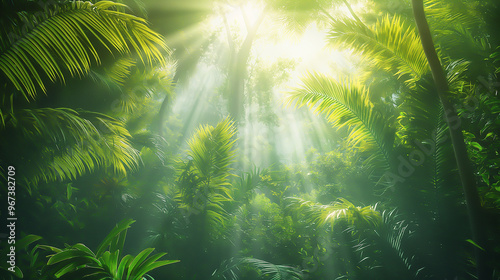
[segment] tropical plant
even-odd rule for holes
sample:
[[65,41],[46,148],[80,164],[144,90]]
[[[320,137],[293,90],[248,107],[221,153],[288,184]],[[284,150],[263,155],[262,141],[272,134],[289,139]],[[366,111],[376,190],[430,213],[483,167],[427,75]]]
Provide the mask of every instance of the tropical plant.
[[347,141],[352,151],[356,150],[365,155],[365,163],[373,167],[373,169],[380,168],[378,171],[383,173],[389,169],[390,161],[390,156],[393,145],[394,133],[391,124],[391,120],[383,110],[374,106],[370,100],[369,90],[359,82],[347,79],[341,79],[338,81],[330,77],[320,74],[308,74],[303,78],[301,86],[288,93],[288,104],[295,103],[297,107],[306,105],[312,110],[319,113],[325,114],[327,119],[335,127],[339,129],[347,126],[348,132]]
[[[54,94],[48,85],[58,81],[64,84],[71,82],[70,77],[82,77],[90,73],[92,67],[109,62],[109,55],[135,57],[144,65],[151,66],[156,63],[165,64],[164,51],[168,50],[161,36],[150,29],[144,19],[135,16],[124,11],[125,5],[109,1],[101,1],[94,3],[87,1],[64,1],[59,3],[42,3],[33,11],[18,11],[10,16],[10,25],[3,24],[0,53],[0,70],[3,74],[2,83],[4,89],[0,104],[0,137],[5,144],[2,149],[2,162],[14,163],[30,161],[34,168],[30,170],[23,170],[24,181],[35,185],[40,181],[49,181],[71,179],[98,168],[109,167],[122,174],[138,165],[139,160],[137,151],[130,145],[130,135],[121,122],[106,115],[63,107],[57,108],[46,108],[42,105],[44,99],[49,98],[40,93]],[[118,82],[123,80],[127,73],[126,69],[130,64],[130,60],[124,60],[126,63],[111,71]],[[28,152],[16,147],[20,145],[33,147]]]
[[357,228],[375,228],[381,225],[382,221],[380,213],[376,210],[376,206],[357,207],[353,204],[345,199],[340,198],[339,200],[329,205],[324,205],[316,203],[299,198],[288,198],[289,202],[289,209],[298,213],[303,213],[307,220],[319,227],[328,226],[334,227],[339,221],[344,221],[349,225],[355,226]]
[[59,279],[114,279],[141,280],[152,270],[160,267],[178,262],[178,260],[158,260],[167,253],[160,253],[150,256],[155,248],[147,248],[140,252],[137,256],[127,255],[120,258],[124,251],[123,247],[128,229],[135,220],[124,220],[116,225],[100,244],[95,253],[86,246],[80,243],[61,249],[55,247],[43,245],[38,247],[53,253],[48,259],[46,268],[49,273],[54,275]]
[[206,125],[199,128],[188,142],[187,160],[179,160],[177,170],[177,179],[174,187],[177,193],[175,197],[179,213],[184,220],[185,230],[183,240],[186,247],[182,252],[184,265],[198,265],[198,270],[187,270],[188,277],[195,278],[208,276],[217,260],[206,253],[215,250],[214,243],[226,237],[224,232],[228,219],[228,213],[226,209],[233,200],[230,180],[232,165],[234,158],[234,136],[236,132],[232,121],[227,117],[215,126]]
[[[23,177],[30,183],[36,186],[39,181],[48,182],[58,180],[74,179],[98,167],[113,167],[117,174],[126,174],[127,170],[133,169],[137,166],[139,158],[137,152],[130,144],[130,135],[121,122],[106,115],[93,112],[78,111],[67,108],[41,108],[39,109],[25,109],[17,111],[6,119],[6,124],[0,136],[5,144],[9,144],[9,149],[3,148],[4,160],[12,159],[12,164],[17,164],[19,160],[15,160],[15,154],[19,151],[15,147],[22,145],[31,146],[30,151],[21,152],[16,155],[29,158],[33,164],[29,170],[23,170]],[[50,140],[47,144],[44,139]]]
[[[3,275],[3,279],[10,279],[23,278],[27,276],[33,278],[42,279],[44,278],[37,278],[40,276],[36,270],[38,269],[41,264],[41,257],[39,257],[39,252],[37,252],[37,246],[33,246],[30,250],[29,246],[43,238],[36,235],[26,235],[26,236],[18,240],[14,243],[4,242],[1,249],[6,252],[6,256],[2,256],[2,266],[0,266],[0,275]],[[11,262],[10,257],[11,252],[10,247],[15,244],[15,252],[14,256],[15,260]],[[13,262],[17,265],[12,266]]]
[[273,264],[260,259],[250,258],[233,258],[223,261],[219,269],[215,270],[210,279],[219,280],[237,280],[243,275],[248,275],[248,269],[256,271],[258,273],[255,279],[288,280],[299,280],[304,279],[304,274],[296,268],[290,266]]
[[[53,11],[31,15],[24,15],[20,18],[26,22],[25,27],[31,26],[24,35],[15,25],[10,31],[10,36],[2,36],[2,43],[8,47],[3,48],[0,58],[2,71],[8,79],[23,96],[26,100],[33,100],[40,92],[36,89],[46,90],[44,79],[46,77],[52,82],[59,80],[64,83],[66,75],[63,71],[68,71],[71,76],[87,74],[93,62],[98,64],[103,60],[96,49],[96,44],[112,53],[129,54],[134,51],[138,54],[141,61],[150,65],[157,61],[164,61],[161,49],[167,48],[159,35],[147,27],[144,19],[115,10],[125,5],[109,1],[100,1],[96,3],[80,1],[72,1],[56,7]],[[90,40],[94,37],[99,43],[95,44]],[[38,66],[41,71],[35,71]]]
[[418,80],[429,71],[424,52],[419,39],[414,29],[397,15],[392,18],[385,16],[377,21],[373,26],[367,26],[349,18],[341,18],[334,21],[329,35],[329,41],[334,45],[349,49],[353,49],[360,54],[375,67],[388,71],[404,81],[409,87],[413,87]]
[[[436,221],[446,222],[450,230],[456,224],[449,209],[458,209],[460,197],[456,196],[452,186],[457,183],[453,174],[454,164],[450,159],[450,148],[447,133],[451,132],[454,139],[454,147],[462,131],[458,126],[459,120],[450,108],[452,102],[463,102],[448,93],[448,89],[457,92],[465,83],[468,63],[462,60],[453,60],[444,52],[450,49],[435,48],[429,40],[422,47],[421,40],[414,26],[410,23],[405,22],[397,15],[383,17],[372,25],[364,25],[353,19],[338,19],[333,22],[329,40],[335,45],[350,49],[359,54],[368,61],[369,69],[379,69],[394,75],[401,83],[391,91],[373,96],[388,96],[392,101],[392,107],[400,106],[395,110],[385,110],[384,103],[374,102],[373,109],[365,106],[366,113],[372,110],[381,112],[385,119],[392,119],[387,113],[399,113],[398,123],[386,122],[382,125],[393,125],[397,132],[395,141],[389,143],[388,164],[384,177],[389,185],[393,185],[394,197],[400,200],[399,204],[422,228],[437,227]],[[317,78],[313,82],[312,90],[296,89],[289,94],[291,100],[301,104],[307,104],[315,110],[326,114],[328,118],[336,120],[333,124],[336,128],[348,124],[349,118],[345,116],[345,109],[336,109],[347,101],[330,101],[332,89],[331,83],[326,83]],[[445,240],[442,249],[431,253],[438,260],[447,254],[457,255],[456,247],[448,242],[461,242],[457,240]],[[479,220],[477,209],[477,196],[475,188],[465,188],[473,191],[467,193],[467,201],[474,197],[471,201],[472,217]],[[426,6],[436,18],[443,18],[444,12],[434,3],[427,1]],[[363,104],[367,98],[337,91],[342,95],[357,100],[354,104]],[[430,78],[435,75],[438,64],[441,85],[433,85]],[[434,66],[430,67],[427,56],[432,46]],[[440,103],[436,91],[446,92],[445,101]],[[467,154],[465,150],[458,155],[455,148],[455,157],[463,159]],[[358,88],[357,83],[347,81],[347,88]],[[386,137],[381,129],[372,129],[371,132]],[[361,136],[366,141],[373,139],[372,135],[367,133]],[[411,175],[428,178],[431,180],[413,180]],[[358,114],[354,117],[367,120],[368,114]],[[450,121],[446,125],[438,116],[446,116]],[[445,31],[452,24],[437,25]],[[370,122],[364,121],[356,125],[360,127],[367,126]],[[448,258],[450,262],[442,265],[450,268],[458,265],[451,265],[452,260]],[[441,242],[432,239],[437,237],[428,236],[427,242]],[[310,75],[305,78],[303,83],[307,85],[311,80]],[[429,195],[438,200],[434,203],[430,203]],[[467,21],[458,14],[453,15],[462,21]],[[428,219],[429,214],[436,216],[434,221]],[[382,149],[372,151],[380,155]],[[439,235],[441,239],[450,233]],[[311,94],[316,92],[315,98],[311,98]],[[347,139],[352,142],[350,133]],[[461,169],[460,174],[468,173]],[[424,36],[430,37],[428,31]],[[442,276],[449,277],[450,273]],[[443,62],[444,69],[440,69]],[[361,79],[367,83],[371,81]]]
[[228,179],[231,170],[230,166],[234,158],[234,140],[232,139],[235,133],[233,123],[228,117],[214,127],[212,126],[201,126],[193,136],[188,143],[189,148],[187,161],[180,162],[178,182],[179,186],[179,194],[178,198],[182,203],[181,207],[189,214],[196,214],[203,213],[209,223],[215,225],[223,223],[225,210],[223,208],[224,202],[232,201],[230,186]]
[[[482,220],[482,209],[473,168],[469,159],[462,132],[461,125],[455,123],[458,118],[457,112],[450,100],[449,95],[450,87],[446,76],[435,48],[430,30],[425,16],[423,0],[412,0],[412,6],[422,45],[426,55],[436,86],[438,95],[445,112],[445,119],[448,125],[455,156],[468,209],[473,238],[480,247],[486,248],[487,242],[486,226]],[[488,263],[488,253],[484,250],[475,247],[478,275],[478,279],[491,279],[492,273]]]
[[361,270],[365,270],[367,275],[372,279],[396,279],[400,278],[409,279],[426,279],[432,277],[426,273],[431,270],[422,265],[422,261],[416,253],[418,247],[414,245],[415,241],[415,233],[412,229],[412,224],[403,219],[396,209],[389,210],[391,211],[386,210],[381,213],[381,223],[378,227],[360,232],[355,226],[351,226],[350,231],[359,233],[358,237],[353,248],[358,255],[360,261],[358,267]]

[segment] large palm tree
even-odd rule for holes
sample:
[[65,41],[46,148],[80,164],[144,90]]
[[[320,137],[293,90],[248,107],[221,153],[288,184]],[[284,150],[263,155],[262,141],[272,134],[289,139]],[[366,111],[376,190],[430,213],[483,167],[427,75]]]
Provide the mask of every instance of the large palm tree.
[[482,210],[475,179],[474,172],[469,159],[460,123],[456,123],[458,116],[449,96],[450,92],[450,86],[435,48],[429,26],[425,16],[423,0],[412,0],[412,4],[416,23],[420,36],[423,48],[427,58],[437,90],[438,95],[445,112],[445,119],[448,125],[461,180],[462,185],[467,203],[470,221],[474,240],[475,240],[480,248],[475,248],[478,273],[478,279],[485,280],[492,278],[492,273],[488,266],[487,253],[483,248],[488,248],[485,226],[482,217]]
[[[427,217],[420,209],[428,209],[439,216],[445,212],[443,205],[437,209],[425,198],[429,193],[433,193],[442,200],[455,191],[446,187],[456,183],[448,171],[453,170],[456,165],[446,159],[451,155],[446,142],[448,130],[453,138],[462,138],[453,134],[461,134],[461,130],[457,128],[456,114],[451,116],[452,121],[446,124],[439,118],[450,113],[450,101],[440,102],[434,92],[457,88],[458,83],[467,83],[464,73],[467,69],[467,63],[451,59],[443,49],[435,50],[432,43],[422,46],[421,39],[412,23],[406,22],[397,15],[382,17],[373,25],[360,24],[357,20],[347,18],[333,21],[330,36],[331,42],[336,45],[351,49],[360,54],[371,68],[393,74],[401,83],[395,92],[388,92],[389,96],[395,96],[404,102],[400,104],[394,102],[393,106],[399,106],[400,115],[397,122],[386,122],[389,126],[394,125],[397,131],[395,145],[390,147],[393,151],[390,171],[384,174],[385,182],[397,187],[393,188],[402,204],[421,221],[420,225],[424,228],[422,221],[427,220],[427,225],[438,225]],[[365,106],[365,113],[345,118],[344,108],[353,107],[346,100],[355,94],[337,89],[315,77],[314,86],[309,86],[292,91],[291,99],[326,114],[335,126],[350,125],[352,130],[370,123],[367,112],[381,109]],[[472,210],[472,217],[478,217],[476,188],[466,187],[466,199]],[[427,8],[433,12],[435,18],[444,14],[433,1],[427,1]],[[437,67],[441,81],[447,87],[433,85],[430,81],[431,75],[435,77]],[[344,97],[331,102],[331,94],[326,94],[333,91]],[[468,155],[464,148],[460,155],[455,154],[459,166],[462,158]],[[428,59],[430,46],[433,51],[433,60],[438,66],[429,67],[433,61]],[[443,245],[443,252],[452,255],[453,246]],[[372,133],[378,133],[379,137],[385,135],[381,129],[372,129]],[[365,103],[365,98],[356,97],[358,106]],[[362,135],[366,141],[374,137],[369,134]],[[433,27],[437,29],[450,27],[446,24]],[[412,175],[421,175],[422,180],[414,180]],[[350,121],[352,117],[360,119],[356,124]],[[377,147],[371,152],[380,153],[381,149]],[[468,172],[460,167],[460,175]],[[310,83],[311,79],[306,77],[304,84]],[[441,263],[451,268],[457,265]],[[436,261],[446,256],[439,257],[435,251]],[[443,215],[438,221],[447,221]],[[476,235],[479,227],[474,226]],[[446,68],[441,69],[441,61]],[[454,277],[448,273],[444,277]],[[334,111],[336,116],[330,116]],[[422,27],[418,26],[421,33]]]

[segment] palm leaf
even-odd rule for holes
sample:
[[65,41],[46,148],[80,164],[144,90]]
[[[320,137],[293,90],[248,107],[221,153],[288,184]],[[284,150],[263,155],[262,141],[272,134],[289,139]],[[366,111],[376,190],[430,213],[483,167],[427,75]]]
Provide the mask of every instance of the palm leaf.
[[392,18],[386,16],[378,20],[374,26],[366,26],[353,19],[345,18],[334,21],[329,35],[329,41],[334,45],[350,49],[362,55],[376,67],[387,71],[402,79],[408,86],[413,87],[418,80],[429,71],[428,63],[419,38],[414,28],[405,23],[398,15]]
[[290,266],[273,264],[259,259],[251,258],[242,258],[243,263],[251,264],[255,268],[262,273],[263,276],[268,277],[273,280],[300,280],[304,278],[301,272],[295,268]]
[[110,88],[120,88],[125,84],[132,73],[132,69],[136,64],[135,60],[130,57],[123,57],[114,61],[110,66],[104,67],[102,72],[91,70],[89,74],[92,79],[100,82],[104,84]]
[[302,86],[288,93],[288,104],[295,102],[296,106],[302,106],[306,105],[312,110],[316,112],[325,114],[328,120],[333,126],[338,128],[347,127],[349,131],[347,139],[351,148],[363,152],[372,153],[365,162],[376,167],[381,166],[381,171],[389,169],[389,157],[393,142],[393,133],[390,127],[390,121],[384,117],[370,101],[368,89],[356,82],[347,79],[338,81],[321,74],[308,74],[302,81]]
[[[432,196],[420,198],[422,204],[427,204],[435,200],[433,197],[438,194],[448,193],[452,190],[443,191],[456,177],[455,169],[456,165],[451,146],[447,142],[449,130],[444,120],[444,111],[437,95],[435,87],[431,77],[427,76],[420,81],[416,89],[409,92],[405,97],[403,103],[399,106],[400,114],[398,118],[399,125],[397,135],[404,145],[411,148],[414,155],[419,154],[419,156],[414,156],[412,164],[416,166],[416,174],[422,173],[415,182],[415,189],[420,190],[419,193]],[[468,63],[462,60],[447,62],[446,70],[448,82],[452,91],[456,91],[463,86],[464,80],[464,74],[467,69]],[[437,214],[435,210],[438,205],[433,205],[427,215]],[[412,185],[407,183],[405,189]]]
[[215,126],[202,126],[197,130],[195,134],[188,142],[190,149],[188,152],[189,161],[180,163],[178,183],[179,184],[180,192],[176,199],[181,201],[181,208],[186,209],[190,213],[202,213],[210,224],[221,226],[226,219],[227,214],[223,207],[223,203],[233,200],[228,179],[231,170],[230,166],[234,159],[234,152],[233,147],[235,141],[232,139],[235,133],[234,123],[228,118],[227,118]]
[[226,178],[227,174],[230,170],[229,167],[234,157],[234,153],[232,150],[234,143],[233,137],[235,133],[233,122],[229,119],[225,119],[215,127],[209,126],[201,126],[193,137],[188,141],[189,149],[188,156],[192,159],[194,166],[199,173],[199,175],[208,179],[209,180],[213,178]]
[[431,25],[435,26],[434,31],[440,32],[440,30],[457,27],[457,26],[464,27],[480,26],[482,17],[479,11],[471,6],[475,4],[458,1],[449,2],[437,0],[425,0],[424,3],[427,16],[431,22],[436,23]]
[[225,280],[236,280],[240,279],[242,267],[246,266],[258,272],[262,277],[258,279],[285,280],[299,280],[304,279],[304,274],[296,268],[285,265],[278,265],[255,258],[233,258],[223,261],[220,268],[214,271],[211,278]]
[[35,154],[26,154],[32,161],[32,172],[26,172],[28,181],[35,185],[40,181],[48,182],[58,180],[73,179],[99,167],[112,167],[118,174],[126,174],[128,170],[136,168],[139,161],[139,154],[131,145],[129,139],[130,135],[121,122],[102,114],[82,111],[78,112],[67,108],[43,108],[39,109],[24,109],[13,114],[7,123],[6,128],[14,132],[19,141],[23,143],[38,143],[34,146],[39,148]]
[[376,228],[382,224],[382,219],[380,213],[376,210],[376,206],[357,207],[347,200],[342,198],[330,205],[325,205],[316,203],[299,198],[293,198],[287,198],[290,202],[288,208],[298,213],[303,213],[307,219],[314,223],[319,227],[327,225],[334,227],[333,226],[341,221],[345,221],[350,225],[361,228],[363,227]]
[[396,209],[389,211],[383,211],[381,216],[382,224],[377,228],[372,231],[364,232],[362,238],[355,247],[358,254],[362,257],[362,261],[366,267],[370,270],[370,275],[379,280],[380,277],[374,276],[379,273],[384,278],[424,279],[425,268],[419,265],[417,257],[408,245],[413,245],[414,240],[412,238],[414,234],[410,228],[410,225],[398,215]]
[[96,49],[96,44],[93,39],[97,40],[103,47],[112,53],[129,54],[133,51],[137,53],[141,61],[151,65],[154,61],[165,62],[161,52],[166,46],[161,36],[147,27],[145,20],[126,13],[117,11],[116,8],[125,5],[107,1],[102,1],[95,3],[79,1],[71,1],[42,16],[26,16],[24,21],[29,21],[34,27],[25,34],[19,33],[16,26],[13,27],[14,32],[18,32],[17,36],[10,36],[5,40],[9,40],[9,47],[1,50],[0,61],[0,69],[15,87],[28,100],[35,99],[37,92],[37,87],[45,92],[45,85],[44,78],[41,73],[45,75],[53,82],[57,80],[65,81],[64,69],[68,70],[71,76],[87,74],[93,62],[100,64],[101,59]]
[[219,195],[219,198],[225,197],[230,200],[230,194],[227,188],[229,183],[227,179],[231,171],[230,166],[234,159],[234,153],[233,149],[234,141],[232,139],[235,133],[234,124],[230,119],[225,119],[215,127],[209,126],[201,126],[194,135],[188,142],[189,148],[188,155],[190,159],[188,163],[184,165],[183,171],[192,167],[192,175],[196,177],[197,186],[190,186],[195,189],[204,188],[208,188],[208,192],[214,195]]

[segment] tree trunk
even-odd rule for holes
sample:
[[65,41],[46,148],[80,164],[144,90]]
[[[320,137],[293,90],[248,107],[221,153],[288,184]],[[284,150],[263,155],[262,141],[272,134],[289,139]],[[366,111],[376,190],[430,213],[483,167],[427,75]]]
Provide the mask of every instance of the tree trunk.
[[[449,89],[448,82],[435,49],[428,23],[425,16],[423,0],[412,0],[413,11],[416,23],[424,51],[426,55],[438,93],[441,102],[445,112],[445,117],[450,133],[455,155],[466,200],[472,233],[474,241],[481,247],[488,250],[486,233],[479,196],[471,163],[468,157],[467,151],[463,136],[459,118],[454,107],[448,99]],[[492,274],[488,266],[488,253],[475,247],[478,280],[486,280],[491,279]]]
[[266,11],[266,7],[251,28],[247,31],[247,35],[239,50],[234,58],[234,62],[231,66],[229,77],[229,85],[228,89],[229,103],[229,112],[232,118],[237,122],[241,119],[241,115],[244,111],[244,84],[247,77],[246,70],[251,49],[256,37],[258,29],[264,18]]

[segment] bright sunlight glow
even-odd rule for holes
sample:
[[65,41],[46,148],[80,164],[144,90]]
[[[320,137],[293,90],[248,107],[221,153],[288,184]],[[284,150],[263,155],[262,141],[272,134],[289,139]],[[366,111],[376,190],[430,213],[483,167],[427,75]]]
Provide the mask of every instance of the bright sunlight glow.
[[[292,34],[282,30],[281,23],[272,21],[269,15],[260,24],[256,38],[252,45],[248,65],[249,76],[252,67],[270,67],[279,60],[293,61],[294,67],[288,74],[288,79],[280,84],[274,84],[271,100],[278,123],[277,127],[273,128],[262,122],[262,108],[257,104],[246,105],[244,119],[247,120],[239,125],[240,152],[244,155],[243,170],[249,170],[254,165],[263,167],[278,161],[284,163],[304,160],[310,149],[328,150],[330,144],[326,141],[317,139],[327,139],[333,137],[324,135],[329,126],[321,116],[316,115],[308,110],[300,110],[285,106],[284,96],[286,92],[300,83],[300,79],[305,73],[314,71],[335,76],[354,72],[354,66],[348,62],[349,53],[339,51],[328,46],[327,33],[324,28],[312,23],[301,33]],[[182,115],[190,116],[186,121],[186,136],[190,135],[189,131],[194,131],[200,123],[217,122],[217,115],[227,114],[207,105],[207,101],[216,99],[224,84],[225,74],[216,67],[209,67],[201,61],[191,82],[181,88],[173,110]],[[209,59],[226,67],[231,41],[236,47],[237,52],[251,28],[262,15],[263,7],[254,2],[248,2],[241,5],[222,5],[216,8],[214,14],[202,27],[212,29],[217,35],[216,42],[212,42],[212,48],[206,52]],[[349,13],[341,8],[336,13]]]

